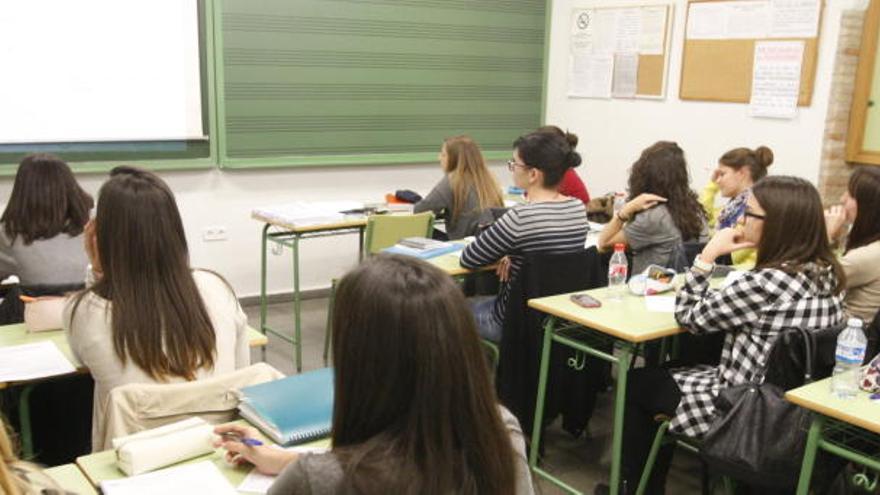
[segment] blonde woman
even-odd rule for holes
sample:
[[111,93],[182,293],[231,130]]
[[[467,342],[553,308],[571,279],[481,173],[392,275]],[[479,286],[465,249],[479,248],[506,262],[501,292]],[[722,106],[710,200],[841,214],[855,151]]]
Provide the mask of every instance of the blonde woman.
[[38,467],[24,462],[19,459],[14,450],[4,420],[0,416],[0,494],[9,495],[62,494],[67,493],[60,489],[54,481],[40,471]]
[[480,214],[487,209],[503,207],[503,199],[499,185],[486,166],[478,144],[468,136],[456,136],[445,140],[441,148],[439,156],[440,163],[445,175],[426,197],[414,206],[414,213],[433,211],[437,216],[445,219],[447,236],[451,239],[458,239],[475,234],[478,228]]

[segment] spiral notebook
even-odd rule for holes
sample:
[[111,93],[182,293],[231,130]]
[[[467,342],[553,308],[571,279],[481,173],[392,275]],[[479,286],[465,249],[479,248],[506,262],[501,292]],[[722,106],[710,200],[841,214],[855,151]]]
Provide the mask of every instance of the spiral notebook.
[[334,392],[333,368],[323,368],[240,389],[242,398],[238,408],[241,416],[259,429],[279,445],[288,446],[307,442],[329,436],[331,428]]

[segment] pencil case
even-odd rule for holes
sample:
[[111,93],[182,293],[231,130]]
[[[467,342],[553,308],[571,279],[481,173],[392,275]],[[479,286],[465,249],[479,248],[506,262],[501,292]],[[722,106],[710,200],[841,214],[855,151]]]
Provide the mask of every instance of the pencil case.
[[117,455],[117,467],[129,476],[145,473],[190,459],[214,452],[213,439],[213,426],[200,418],[195,417],[128,436],[113,439],[112,443]]

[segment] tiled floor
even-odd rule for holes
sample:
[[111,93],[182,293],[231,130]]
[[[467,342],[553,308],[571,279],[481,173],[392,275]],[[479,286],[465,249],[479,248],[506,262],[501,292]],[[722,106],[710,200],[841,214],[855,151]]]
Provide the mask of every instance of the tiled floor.
[[[608,479],[610,456],[610,438],[613,395],[607,392],[602,397],[590,425],[588,434],[578,439],[574,439],[560,428],[551,425],[546,434],[546,452],[545,467],[555,475],[586,493],[591,493],[595,484]],[[303,369],[308,370],[324,366],[322,355],[326,320],[327,298],[304,300],[302,315]],[[666,493],[673,495],[699,494],[699,464],[695,458],[686,452],[678,451],[668,480]],[[271,337],[266,356],[266,361],[286,374],[295,372],[292,346],[275,337]],[[268,318],[270,326],[281,331],[292,333],[292,303],[276,303],[269,306]],[[538,481],[539,494],[560,494],[564,492],[550,483]],[[245,307],[251,325],[256,328],[259,324],[259,306]],[[260,360],[260,351],[253,351],[253,360]]]

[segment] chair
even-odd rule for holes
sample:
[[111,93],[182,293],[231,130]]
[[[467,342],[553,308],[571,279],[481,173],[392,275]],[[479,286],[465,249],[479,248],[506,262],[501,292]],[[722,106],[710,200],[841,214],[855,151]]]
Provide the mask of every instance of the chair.
[[867,339],[867,343],[865,356],[865,360],[863,364],[867,364],[870,360],[880,352],[880,311],[878,311],[872,321],[865,330],[865,334]]
[[[798,329],[789,329],[779,334],[771,349],[764,370],[764,382],[774,384],[785,390],[789,390],[803,385],[807,374],[807,359],[802,332]],[[845,323],[834,327],[811,333],[813,354],[812,359],[812,370],[809,374],[810,380],[818,380],[830,376],[835,364],[835,354],[837,335],[845,328]],[[661,416],[657,418],[660,423],[640,480],[636,494],[640,495],[644,494],[660,447],[665,442],[675,442],[680,446],[697,453],[700,449],[700,440],[668,433],[670,418]],[[731,494],[732,480],[725,473],[721,473],[727,492]],[[708,473],[703,471],[703,494],[709,494]]]
[[128,384],[117,387],[111,391],[104,412],[104,431],[93,431],[93,452],[112,448],[112,439],[168,424],[193,416],[198,416],[212,423],[222,423],[234,419],[239,400],[236,390],[247,386],[284,378],[283,374],[266,363],[259,363],[233,372],[203,380],[167,384],[145,383]]
[[[433,230],[434,216],[432,212],[424,212],[419,214],[407,215],[373,215],[368,218],[365,234],[364,247],[364,252],[369,256],[376,254],[389,247],[393,246],[401,239],[408,237],[425,237],[430,238]],[[323,358],[326,365],[328,359],[332,319],[335,300],[335,292],[337,280],[333,279],[331,283],[328,308],[328,314],[326,323]]]

